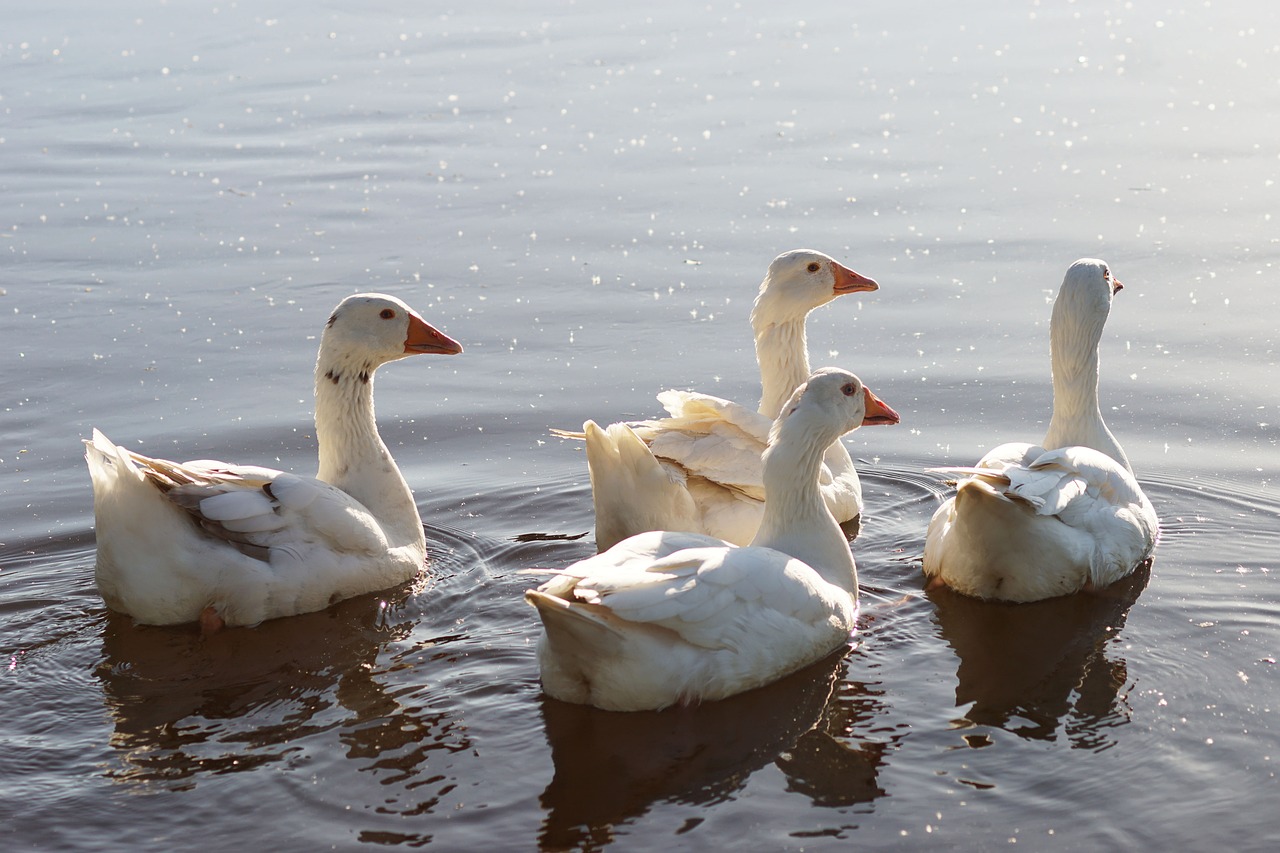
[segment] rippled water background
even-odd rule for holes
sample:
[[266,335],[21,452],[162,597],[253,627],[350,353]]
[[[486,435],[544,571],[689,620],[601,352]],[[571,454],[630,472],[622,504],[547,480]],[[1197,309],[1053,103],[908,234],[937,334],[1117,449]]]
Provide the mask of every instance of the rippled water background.
[[[1272,850],[1277,838],[1278,685],[1276,367],[1280,16],[1273,3],[650,3],[634,6],[581,3],[51,2],[10,7],[0,37],[0,520],[0,815],[9,849],[834,849],[839,847]],[[862,468],[869,515],[854,546],[865,587],[858,648],[762,691],[686,712],[613,716],[540,698],[522,567],[563,565],[592,551],[589,488],[580,449],[549,437],[547,427],[654,414],[658,389],[693,386],[749,402],[758,392],[746,314],[767,263],[780,250],[816,247],[881,282],[880,292],[841,299],[811,317],[813,361],[850,367],[904,416],[901,427],[864,429],[847,440]],[[310,391],[316,337],[333,304],[354,290],[393,291],[467,346],[464,356],[396,363],[378,375],[379,420],[422,509],[434,561],[420,584],[203,640],[191,629],[141,628],[104,608],[94,589],[91,492],[78,441],[95,425],[126,445],[174,459],[214,457],[314,471]],[[920,591],[924,524],[946,491],[921,469],[973,461],[994,442],[1042,436],[1048,417],[1047,313],[1065,266],[1080,256],[1104,257],[1124,283],[1103,342],[1103,406],[1162,517],[1164,533],[1151,571],[1103,595],[1009,608]]]

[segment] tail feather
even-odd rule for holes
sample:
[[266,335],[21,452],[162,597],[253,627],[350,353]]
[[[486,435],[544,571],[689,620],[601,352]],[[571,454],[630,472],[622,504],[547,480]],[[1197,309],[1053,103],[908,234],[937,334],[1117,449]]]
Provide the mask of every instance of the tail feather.
[[85,447],[85,457],[95,489],[107,489],[124,477],[131,477],[139,481],[143,480],[143,474],[133,459],[133,455],[125,449],[114,444],[98,429],[94,428],[91,439],[82,440]]
[[1018,510],[1012,496],[983,476],[976,476],[960,483],[957,492],[957,514],[963,517],[964,513],[973,512],[992,517],[1004,517]]
[[576,648],[585,649],[588,655],[596,658],[603,651],[622,642],[624,638],[622,631],[612,625],[610,621],[618,619],[603,606],[574,602],[533,589],[525,592],[525,600],[537,609],[550,641],[564,652]]
[[1001,470],[988,468],[964,466],[948,466],[924,469],[924,473],[955,481],[966,478],[979,478],[992,485],[1004,487],[1010,485],[1010,479]]
[[698,514],[695,503],[687,490],[685,477],[680,470],[655,458],[645,443],[626,423],[616,423],[603,429],[591,420],[584,424],[587,457],[595,507],[597,548],[602,551],[631,535],[652,530],[695,530]]
[[[1069,534],[1069,528],[1053,519],[1037,515],[1034,505],[981,479],[973,478],[961,481],[952,507],[946,547],[926,562],[925,574],[941,576],[946,584],[979,598],[1030,601],[1076,591],[1089,571],[1092,549],[1089,538]],[[929,538],[935,538],[935,527],[931,524]],[[1039,567],[1055,567],[1050,572]]]

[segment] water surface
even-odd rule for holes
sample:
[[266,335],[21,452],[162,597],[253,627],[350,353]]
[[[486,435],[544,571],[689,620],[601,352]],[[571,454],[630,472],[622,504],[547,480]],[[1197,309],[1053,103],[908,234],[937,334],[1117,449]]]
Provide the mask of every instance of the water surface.
[[[1280,17],[1271,4],[882,4],[651,3],[633,10],[582,3],[411,5],[52,2],[9,10],[0,40],[0,358],[0,644],[4,665],[0,811],[15,849],[419,848],[456,849],[832,849],[841,846],[1073,849],[1270,849],[1275,840],[1278,675],[1276,374],[1275,93],[1280,81]],[[862,470],[869,517],[854,545],[865,595],[857,647],[763,690],[695,710],[612,716],[541,697],[522,567],[562,565],[592,552],[590,493],[581,451],[547,428],[655,414],[657,390],[690,386],[747,402],[759,394],[746,315],[769,259],[800,245],[821,249],[882,284],[816,312],[808,325],[814,363],[849,367],[904,416],[900,427],[862,429],[846,440]],[[466,346],[462,357],[401,362],[378,374],[378,417],[427,523],[432,568],[418,582],[311,614],[201,639],[192,629],[140,627],[104,608],[93,584],[92,500],[79,441],[94,427],[144,453],[315,469],[309,375],[322,322],[342,295],[361,290],[393,291]],[[1042,436],[1049,411],[1048,307],[1066,266],[1080,256],[1104,257],[1124,284],[1102,343],[1102,405],[1158,510],[1164,530],[1152,569],[1100,595],[1011,607],[922,592],[919,564],[926,521],[947,490],[923,469],[971,462],[995,442]]]

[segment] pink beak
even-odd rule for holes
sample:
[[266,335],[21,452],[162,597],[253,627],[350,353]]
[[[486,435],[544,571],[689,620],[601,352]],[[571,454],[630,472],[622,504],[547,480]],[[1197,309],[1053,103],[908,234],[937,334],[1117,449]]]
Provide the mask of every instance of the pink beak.
[[864,386],[865,413],[862,425],[891,425],[900,423],[901,418],[895,411],[872,393],[870,389]]
[[867,292],[879,290],[877,282],[833,261],[832,270],[834,277],[833,293],[840,295],[856,292]]
[[461,344],[433,327],[415,314],[410,314],[408,334],[405,341],[404,350],[406,354],[457,354],[463,351]]

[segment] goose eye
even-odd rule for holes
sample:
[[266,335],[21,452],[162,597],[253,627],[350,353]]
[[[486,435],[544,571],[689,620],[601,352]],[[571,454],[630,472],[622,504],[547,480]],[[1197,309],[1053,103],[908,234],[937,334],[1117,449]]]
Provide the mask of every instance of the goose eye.
[[392,319],[396,316],[396,312],[392,309],[388,308],[384,308],[380,313],[380,317],[383,319]]
[[818,272],[820,268],[820,264],[817,262],[812,262],[807,266],[808,272],[813,273]]
[[844,384],[841,388],[842,393],[846,396],[855,396],[859,390],[855,383],[850,382]]

